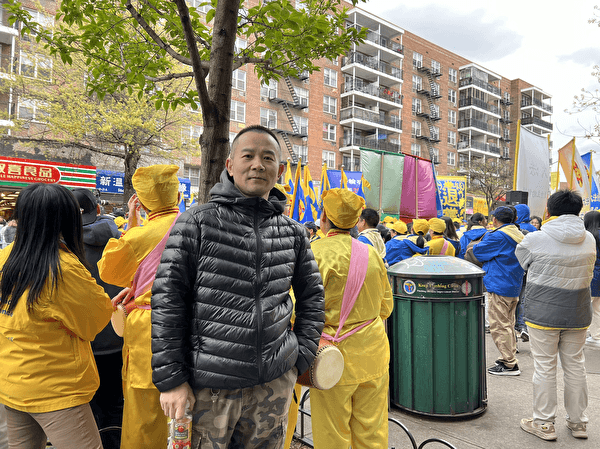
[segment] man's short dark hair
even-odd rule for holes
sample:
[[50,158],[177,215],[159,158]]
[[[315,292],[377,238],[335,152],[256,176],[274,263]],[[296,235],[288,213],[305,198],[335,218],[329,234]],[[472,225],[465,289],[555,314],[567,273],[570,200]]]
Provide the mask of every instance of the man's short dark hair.
[[365,208],[362,212],[360,216],[361,219],[365,220],[365,221],[370,228],[376,228],[379,223],[379,215],[377,211],[371,208]]
[[547,206],[548,213],[552,216],[559,216],[568,214],[579,215],[580,212],[583,206],[583,201],[581,196],[577,192],[568,189],[560,190],[548,197]]
[[241,130],[235,137],[232,142],[230,146],[230,158],[233,154],[234,146],[238,139],[244,134],[251,131],[256,132],[263,133],[267,134],[273,138],[277,144],[277,149],[279,153],[280,161],[282,160],[282,153],[280,144],[278,139],[275,133],[274,133],[269,129],[261,125],[250,125]]

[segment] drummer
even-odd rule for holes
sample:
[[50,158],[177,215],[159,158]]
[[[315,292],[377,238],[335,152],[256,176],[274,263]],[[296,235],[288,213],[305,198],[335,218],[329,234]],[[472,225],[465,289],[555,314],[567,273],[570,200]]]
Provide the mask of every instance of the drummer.
[[[336,188],[324,192],[321,227],[327,237],[313,243],[312,248],[325,286],[325,304],[326,316],[324,332],[334,337],[340,323],[343,292],[350,296],[354,292],[356,301],[339,333],[341,337],[338,347],[344,356],[344,371],[338,385],[328,390],[310,389],[313,438],[316,448],[346,448],[350,446],[354,449],[388,448],[388,395],[389,375],[388,370],[390,355],[388,339],[385,331],[384,320],[391,314],[393,306],[391,290],[383,261],[375,248],[352,239],[349,232],[357,223],[365,204],[364,200],[349,190]],[[355,279],[363,279],[354,289],[348,281],[349,270],[357,271]]]

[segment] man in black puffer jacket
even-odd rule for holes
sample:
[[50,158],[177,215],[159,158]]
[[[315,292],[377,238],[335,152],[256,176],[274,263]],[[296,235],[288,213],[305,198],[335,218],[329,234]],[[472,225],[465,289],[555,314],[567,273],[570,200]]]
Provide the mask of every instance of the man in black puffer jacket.
[[[315,357],[324,322],[324,297],[322,281],[303,226],[282,214],[286,203],[285,194],[273,188],[284,167],[281,162],[281,150],[275,136],[267,128],[252,126],[241,131],[232,142],[232,149],[219,183],[213,187],[209,203],[193,208],[181,215],[172,230],[163,253],[152,290],[152,355],[153,382],[161,392],[161,405],[166,415],[174,418],[183,416],[187,400],[193,409],[194,419],[192,448],[201,440],[220,441],[219,447],[283,447],[288,409],[297,375],[307,370]],[[296,316],[293,331],[289,322],[294,308],[289,289],[294,289]]]

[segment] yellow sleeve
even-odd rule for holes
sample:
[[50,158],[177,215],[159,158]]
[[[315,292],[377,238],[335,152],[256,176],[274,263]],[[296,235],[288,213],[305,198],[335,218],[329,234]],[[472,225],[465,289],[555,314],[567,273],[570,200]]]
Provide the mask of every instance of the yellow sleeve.
[[110,239],[105,248],[102,257],[97,263],[100,277],[106,283],[122,287],[130,287],[134,276],[139,264],[133,248],[125,236],[119,239]]
[[52,293],[49,301],[45,301],[39,311],[41,317],[57,321],[68,330],[83,340],[92,341],[99,332],[108,324],[113,310],[109,297],[93,278],[88,270],[74,256],[70,255],[65,258],[61,258],[61,269],[62,275],[57,285],[57,289]]
[[390,316],[393,310],[393,299],[392,292],[387,272],[384,267],[382,272],[382,276],[381,281],[383,288],[383,294],[380,312],[380,316],[383,321]]

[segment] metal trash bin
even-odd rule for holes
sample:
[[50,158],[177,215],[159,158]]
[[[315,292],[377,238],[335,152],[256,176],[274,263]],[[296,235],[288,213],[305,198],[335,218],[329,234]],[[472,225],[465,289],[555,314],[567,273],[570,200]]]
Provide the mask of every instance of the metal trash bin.
[[394,300],[394,310],[388,321],[388,332],[390,343],[390,385],[391,403],[403,409],[428,416],[449,417],[467,417],[484,413],[487,403],[487,392],[485,358],[484,305],[483,270],[467,261],[452,256],[420,256],[401,261],[388,269]]

